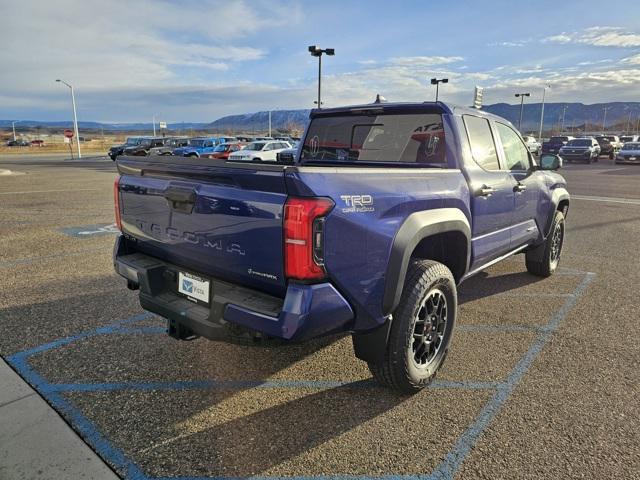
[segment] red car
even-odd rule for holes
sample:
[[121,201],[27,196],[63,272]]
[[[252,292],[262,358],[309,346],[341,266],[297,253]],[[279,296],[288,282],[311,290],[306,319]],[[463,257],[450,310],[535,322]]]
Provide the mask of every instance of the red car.
[[44,141],[42,140],[32,140],[30,143],[31,146],[36,146],[40,147],[44,146]]
[[202,157],[208,158],[219,159],[223,159],[227,160],[230,154],[237,151],[243,149],[245,145],[241,143],[224,143],[217,146],[212,153],[202,155]]

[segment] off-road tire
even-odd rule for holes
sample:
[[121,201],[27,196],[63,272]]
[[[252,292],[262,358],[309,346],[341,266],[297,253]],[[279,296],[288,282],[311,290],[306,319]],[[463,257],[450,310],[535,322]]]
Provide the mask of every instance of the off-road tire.
[[[556,210],[549,234],[544,243],[534,249],[527,251],[525,257],[525,261],[528,272],[536,276],[547,277],[551,276],[555,271],[560,261],[565,238],[565,222],[563,213]],[[554,237],[557,229],[560,229],[559,249],[557,253],[554,253]]]
[[[368,367],[376,380],[383,385],[405,394],[415,394],[430,384],[446,357],[451,339],[457,313],[457,291],[455,281],[451,272],[445,265],[431,260],[417,260],[411,262],[408,269],[399,305],[394,312],[384,359],[381,363],[368,363]],[[416,322],[424,302],[432,293],[438,291],[442,293],[446,301],[447,314],[441,341],[432,359],[425,365],[419,366],[414,359],[413,345]]]

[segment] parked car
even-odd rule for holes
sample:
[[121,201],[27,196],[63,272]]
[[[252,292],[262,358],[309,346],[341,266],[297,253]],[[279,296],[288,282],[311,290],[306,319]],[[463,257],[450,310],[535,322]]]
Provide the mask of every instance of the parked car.
[[640,140],[639,136],[637,135],[627,135],[623,136],[620,136],[619,139],[622,144],[625,144],[629,142],[636,142]]
[[228,160],[235,161],[270,161],[275,162],[277,159],[277,153],[283,150],[292,148],[290,144],[286,142],[272,141],[257,141],[249,144],[242,150],[231,154]]
[[163,145],[155,147],[152,147],[149,151],[149,156],[156,156],[171,155],[176,148],[187,146],[190,138],[186,137],[166,137]]
[[541,144],[532,136],[523,136],[523,139],[529,151],[537,156],[540,155],[541,151]]
[[566,145],[566,143],[574,138],[573,136],[552,136],[547,142],[543,142],[541,150],[541,153],[546,153],[557,154],[562,146]]
[[42,147],[46,144],[45,143],[44,141],[40,139],[35,139],[37,140],[33,140],[30,142],[30,146]]
[[29,146],[30,142],[25,140],[19,139],[15,140],[9,140],[6,144],[7,146],[12,147],[17,146],[15,147],[25,146]]
[[277,163],[289,164],[293,164],[295,160],[295,157],[297,153],[297,148],[286,149],[281,151],[276,154],[276,159]]
[[454,107],[441,101],[409,104],[389,103],[314,110],[294,165],[221,163],[211,177],[201,172],[210,165],[206,158],[185,163],[172,157],[150,166],[144,158],[128,157],[118,160],[119,177],[114,184],[117,228],[121,231],[113,250],[115,271],[126,279],[129,290],[138,290],[142,308],[167,318],[169,335],[182,341],[202,336],[210,339],[256,343],[275,338],[285,342],[303,341],[341,332],[352,334],[355,356],[366,361],[376,380],[403,393],[415,393],[429,384],[445,361],[457,316],[457,285],[485,268],[516,253],[523,253],[528,272],[543,277],[552,275],[560,263],[570,199],[565,180],[555,172],[562,160],[556,155],[542,155],[536,164],[517,130],[504,118],[470,108]]
[[205,154],[212,153],[215,147],[220,143],[221,143],[217,137],[194,137],[189,140],[188,145],[177,148],[173,151],[173,155],[177,156],[192,157],[199,157]]
[[615,156],[621,147],[622,145],[618,137],[614,135],[602,135],[594,137],[600,146],[600,155],[607,155],[610,159],[614,159]]
[[628,142],[624,144],[617,154],[615,158],[615,163],[618,164],[627,163],[636,164],[640,163],[640,142]]
[[562,159],[566,161],[577,161],[589,163],[597,162],[601,152],[601,147],[595,139],[591,137],[586,137],[584,138],[576,138],[568,141],[567,144],[560,148],[559,154]]
[[235,152],[239,151],[243,149],[245,145],[236,141],[235,143],[223,143],[215,147],[212,153],[200,155],[205,158],[222,159],[228,159],[231,154]]
[[148,137],[150,138],[145,138],[135,145],[131,146],[125,147],[122,154],[129,156],[150,156],[150,149],[162,147],[165,143],[166,139],[163,137]]
[[114,162],[117,158],[117,157],[123,154],[125,148],[135,146],[139,144],[142,140],[150,137],[138,136],[127,137],[127,138],[124,144],[117,145],[113,146],[109,149],[108,155]]

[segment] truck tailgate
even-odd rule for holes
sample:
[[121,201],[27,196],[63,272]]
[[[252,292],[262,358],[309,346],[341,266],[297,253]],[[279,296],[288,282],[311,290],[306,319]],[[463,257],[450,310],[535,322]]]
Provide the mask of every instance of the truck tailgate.
[[285,167],[280,165],[236,165],[208,159],[173,157],[125,157],[118,160],[121,217],[123,234],[135,240],[136,249],[193,272],[252,287],[280,296],[284,295],[286,283],[284,278],[282,224],[284,205],[287,195],[284,178]]

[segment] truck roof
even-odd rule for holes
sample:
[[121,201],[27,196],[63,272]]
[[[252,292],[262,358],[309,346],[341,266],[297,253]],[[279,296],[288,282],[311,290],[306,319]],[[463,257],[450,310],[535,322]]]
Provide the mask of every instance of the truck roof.
[[457,105],[452,103],[440,102],[390,102],[363,104],[345,106],[332,108],[312,109],[310,113],[310,118],[327,115],[333,115],[343,113],[354,113],[365,110],[378,110],[390,112],[411,111],[416,111],[416,113],[437,113],[455,115],[471,114],[488,118],[498,119],[502,121],[508,121],[502,117],[476,108]]

